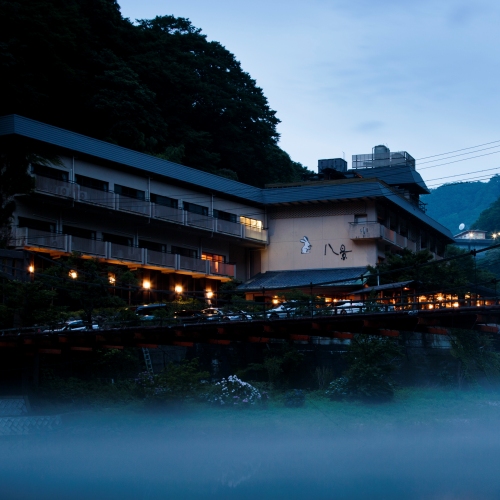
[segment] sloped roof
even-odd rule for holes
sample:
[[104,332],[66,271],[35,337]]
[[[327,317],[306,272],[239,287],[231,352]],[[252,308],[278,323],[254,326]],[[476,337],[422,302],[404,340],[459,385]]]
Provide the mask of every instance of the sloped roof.
[[264,288],[267,290],[306,287],[312,286],[344,286],[363,285],[364,277],[367,273],[366,267],[349,267],[349,268],[301,270],[268,271],[264,273],[259,273],[254,277],[238,287],[238,290],[245,291],[256,291]]
[[388,284],[368,287],[358,290],[351,292],[352,294],[356,294],[369,293],[373,291],[379,291],[391,289],[397,289],[402,288],[410,284],[416,283],[414,279],[409,281],[399,282]]
[[355,169],[354,171],[366,179],[371,178],[376,178],[390,185],[407,186],[417,186],[420,194],[429,194],[430,192],[422,178],[415,168],[405,165],[401,165],[397,166],[386,166],[370,168],[363,168]]

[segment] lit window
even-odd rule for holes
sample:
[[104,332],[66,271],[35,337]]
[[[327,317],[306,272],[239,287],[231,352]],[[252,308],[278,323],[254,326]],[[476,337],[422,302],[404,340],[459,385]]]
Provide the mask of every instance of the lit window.
[[262,231],[263,225],[262,221],[249,218],[244,216],[240,216],[240,223],[245,225],[256,231]]

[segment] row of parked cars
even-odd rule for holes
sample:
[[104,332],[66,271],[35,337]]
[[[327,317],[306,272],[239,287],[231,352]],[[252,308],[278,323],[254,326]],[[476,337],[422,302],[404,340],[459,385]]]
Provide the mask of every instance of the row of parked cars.
[[[255,319],[267,319],[271,320],[297,317],[316,316],[326,316],[340,314],[349,314],[373,311],[394,310],[394,306],[374,305],[369,305],[362,302],[353,302],[347,301],[328,304],[318,308],[313,304],[294,301],[290,301],[258,313],[251,313],[240,310],[229,310],[212,307],[201,310],[180,310],[174,312],[173,319],[181,324],[221,321],[249,321]],[[146,323],[160,320],[166,316],[161,312],[166,310],[166,304],[150,304],[139,306],[134,310],[140,321]],[[88,324],[80,319],[65,322],[65,324],[55,328],[44,330],[44,332],[64,332],[89,330]],[[91,326],[92,330],[101,329],[97,323],[93,322]]]

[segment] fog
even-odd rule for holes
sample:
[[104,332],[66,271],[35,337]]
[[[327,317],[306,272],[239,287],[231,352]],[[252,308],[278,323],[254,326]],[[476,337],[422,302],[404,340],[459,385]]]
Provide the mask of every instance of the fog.
[[264,428],[245,432],[244,427],[192,425],[178,416],[179,425],[167,425],[170,418],[168,414],[148,426],[141,415],[115,425],[91,425],[94,417],[90,413],[83,424],[67,422],[60,430],[34,435],[1,437],[0,442],[0,468],[1,498],[6,499],[85,499],[246,498],[385,499],[496,499],[500,497],[500,439],[497,423],[475,423],[447,418],[446,424],[400,428],[352,428],[339,422],[327,431],[310,423],[301,428]]

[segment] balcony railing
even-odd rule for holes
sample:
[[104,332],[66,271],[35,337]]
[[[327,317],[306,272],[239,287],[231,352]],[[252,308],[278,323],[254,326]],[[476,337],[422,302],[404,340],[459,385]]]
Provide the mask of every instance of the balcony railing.
[[186,212],[186,225],[192,226],[212,231],[214,230],[214,219],[208,216],[187,211]]
[[92,204],[107,207],[113,209],[115,208],[115,197],[114,193],[83,186],[78,186],[78,194],[77,198],[80,202]]
[[251,226],[243,225],[243,237],[246,238],[256,240],[267,243],[268,239],[268,234],[267,230],[263,229],[252,228]]
[[63,198],[68,198],[83,203],[105,207],[120,211],[167,221],[208,231],[212,231],[231,236],[257,241],[268,244],[268,232],[264,229],[260,229],[249,226],[183,210],[125,196],[108,191],[103,191],[93,188],[83,186],[73,183],[37,175],[35,175],[35,190],[42,193],[46,193]]
[[113,259],[142,263],[144,262],[144,249],[137,247],[130,246],[119,244],[114,243],[110,243],[110,248],[109,257]]
[[153,203],[153,210],[152,217],[165,220],[180,224],[184,224],[184,214],[183,210]]
[[177,254],[172,254],[150,250],[147,250],[147,259],[146,263],[152,265],[169,268],[176,269],[177,267]]
[[179,255],[179,269],[184,270],[193,271],[205,274],[209,274],[208,267],[207,265],[208,261],[200,259]]
[[18,249],[30,248],[45,251],[50,250],[65,253],[78,252],[85,256],[101,258],[114,261],[132,262],[141,265],[178,271],[179,270],[210,276],[222,276],[235,277],[236,269],[235,265],[172,254],[150,250],[143,248],[84,238],[28,228],[17,228],[14,233],[10,245]]
[[209,274],[216,275],[235,276],[236,266],[233,264],[226,263],[213,261],[209,261]]
[[410,241],[408,238],[388,228],[377,222],[368,222],[358,223],[354,222],[349,224],[349,238],[355,240],[369,240],[382,239],[400,248],[408,248],[413,250],[416,246],[415,242]]
[[134,213],[146,216],[151,218],[151,202],[141,200],[125,196],[119,194],[115,194],[116,200],[116,209],[123,211]]
[[71,251],[76,251],[86,255],[106,258],[106,242],[101,240],[89,239],[79,237],[71,236],[71,241],[70,245]]

